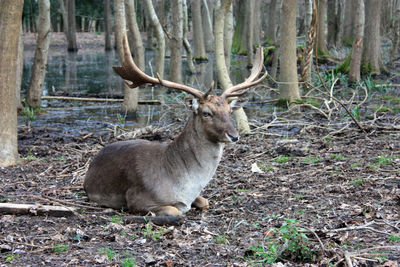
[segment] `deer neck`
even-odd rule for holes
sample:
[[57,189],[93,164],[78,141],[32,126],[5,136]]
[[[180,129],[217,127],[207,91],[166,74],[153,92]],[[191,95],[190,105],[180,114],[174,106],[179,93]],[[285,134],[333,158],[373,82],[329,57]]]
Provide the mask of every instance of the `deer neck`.
[[[168,145],[166,152],[167,165],[169,165],[167,169],[179,177],[183,175],[187,175],[192,176],[193,173],[199,174],[199,172],[203,175],[205,179],[211,179],[221,159],[224,145],[223,143],[216,143],[208,140],[205,134],[201,120],[196,114],[192,114],[181,133],[173,142]],[[179,174],[175,172],[182,172]]]

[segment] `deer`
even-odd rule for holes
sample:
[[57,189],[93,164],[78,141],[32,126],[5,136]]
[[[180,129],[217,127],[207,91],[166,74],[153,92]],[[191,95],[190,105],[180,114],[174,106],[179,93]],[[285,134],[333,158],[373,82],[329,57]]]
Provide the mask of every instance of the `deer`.
[[185,104],[191,110],[191,114],[182,131],[174,140],[168,143],[137,139],[125,141],[120,141],[107,145],[99,151],[90,164],[84,180],[84,188],[90,201],[96,201],[99,205],[115,209],[127,209],[132,213],[152,213],[158,216],[181,216],[193,207],[203,210],[209,209],[209,201],[200,195],[202,191],[213,177],[220,162],[225,144],[239,141],[239,134],[231,119],[235,101],[230,101],[246,93],[251,87],[260,83],[267,75],[267,71],[259,79],[263,66],[263,55],[262,46],[258,50],[249,77],[243,82],[225,90],[220,96],[210,94],[213,87],[213,83],[205,93],[199,90],[186,85],[165,80],[157,74],[157,78],[148,75],[138,68],[133,60],[126,35],[123,39],[123,58],[122,66],[113,66],[114,71],[132,88],[145,84],[158,85],[185,92],[193,96],[185,100]]

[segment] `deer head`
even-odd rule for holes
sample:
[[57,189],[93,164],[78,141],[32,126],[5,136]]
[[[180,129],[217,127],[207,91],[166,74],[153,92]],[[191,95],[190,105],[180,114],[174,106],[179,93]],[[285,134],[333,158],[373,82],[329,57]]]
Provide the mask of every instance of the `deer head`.
[[181,84],[164,80],[157,74],[157,79],[146,74],[138,68],[132,58],[126,34],[123,40],[124,57],[122,66],[113,66],[114,71],[125,80],[129,87],[134,88],[144,84],[158,84],[173,89],[179,90],[191,94],[195,98],[186,101],[187,106],[193,111],[195,115],[199,116],[204,127],[207,137],[211,140],[217,142],[228,142],[237,141],[239,137],[238,133],[230,119],[230,115],[234,108],[235,101],[231,98],[240,96],[244,94],[253,86],[261,82],[267,75],[267,71],[259,78],[258,78],[263,68],[263,50],[261,46],[257,51],[256,56],[250,76],[242,83],[236,85],[226,90],[219,96],[210,94],[214,86],[214,82],[205,93],[197,89]]

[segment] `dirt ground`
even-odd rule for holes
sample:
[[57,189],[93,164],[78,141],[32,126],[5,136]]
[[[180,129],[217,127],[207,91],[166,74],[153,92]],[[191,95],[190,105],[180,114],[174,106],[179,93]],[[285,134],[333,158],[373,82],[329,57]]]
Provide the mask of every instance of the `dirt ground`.
[[[192,209],[174,224],[157,225],[151,222],[133,222],[135,214],[101,208],[88,200],[82,186],[85,173],[91,160],[104,145],[127,138],[112,134],[71,136],[56,128],[19,127],[19,152],[22,159],[20,165],[0,169],[0,203],[28,203],[37,205],[26,215],[3,214],[0,218],[0,266],[7,266],[135,266],[244,266],[262,266],[274,261],[275,266],[382,266],[398,266],[400,259],[400,125],[398,113],[385,113],[371,119],[360,120],[362,131],[350,120],[327,120],[306,109],[301,116],[283,112],[251,122],[253,133],[226,147],[223,158],[212,181],[205,189],[203,195],[210,200],[210,209],[205,212]],[[167,142],[176,136],[183,125],[151,129],[136,136],[141,138]],[[73,216],[34,215],[41,204],[76,208]]]
[[[298,134],[284,137],[273,132],[279,127],[261,125],[254,125],[254,134],[243,137],[238,143],[227,146],[221,163],[214,178],[204,191],[204,196],[210,200],[211,206],[207,212],[192,210],[184,215],[179,225],[156,225],[152,223],[133,223],[128,220],[133,215],[102,209],[88,201],[82,187],[83,178],[90,160],[103,145],[118,140],[112,134],[75,137],[65,137],[58,129],[19,127],[19,150],[23,160],[20,165],[1,169],[0,201],[14,203],[28,203],[76,207],[78,212],[73,216],[65,217],[5,214],[0,218],[0,264],[17,266],[28,265],[115,265],[128,266],[135,261],[138,266],[150,265],[159,266],[239,266],[256,265],[274,258],[267,253],[273,246],[283,251],[277,261],[287,266],[303,266],[307,263],[319,266],[333,264],[344,265],[345,256],[357,266],[374,266],[382,262],[394,266],[400,259],[400,129],[386,126],[365,125],[366,133],[351,126],[335,135],[329,135],[329,131],[320,125],[312,124],[305,126],[286,126],[298,128]],[[167,141],[177,134],[178,128],[154,130],[141,136],[145,139]],[[295,243],[295,248],[290,252],[288,243]],[[395,118],[387,119],[387,125],[392,125]],[[285,229],[291,234],[286,236]]]

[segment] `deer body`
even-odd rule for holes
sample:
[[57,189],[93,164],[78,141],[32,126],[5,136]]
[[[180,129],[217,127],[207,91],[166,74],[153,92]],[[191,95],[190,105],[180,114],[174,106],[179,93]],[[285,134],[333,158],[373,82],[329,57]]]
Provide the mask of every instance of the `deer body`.
[[221,96],[209,95],[214,85],[205,93],[191,87],[149,76],[140,70],[132,59],[126,34],[123,41],[124,57],[122,66],[113,68],[121,77],[130,82],[129,86],[133,88],[148,83],[161,85],[191,94],[195,97],[187,101],[187,106],[193,111],[182,132],[175,140],[168,144],[139,140],[118,142],[104,147],[94,159],[90,165],[84,181],[84,188],[90,200],[97,202],[101,205],[118,209],[127,208],[131,211],[152,211],[159,215],[170,215],[175,216],[183,214],[193,206],[203,209],[208,208],[208,201],[199,195],[213,176],[220,161],[225,143],[234,142],[239,139],[239,135],[232,123],[230,117],[232,105],[227,98],[243,95],[252,86],[259,83],[266,77],[267,73],[257,80],[263,66],[262,48],[258,50],[250,76],[242,83],[229,88]]
[[221,159],[224,144],[207,140],[201,133],[202,129],[197,129],[200,120],[197,115],[193,114],[187,123],[182,133],[170,144],[166,144],[144,140],[123,141],[114,143],[103,148],[93,161],[86,175],[84,187],[90,199],[102,205],[118,209],[127,208],[131,211],[154,211],[162,215],[160,207],[169,206],[176,207],[181,215],[190,209],[192,204],[199,195],[202,190],[212,178]]

